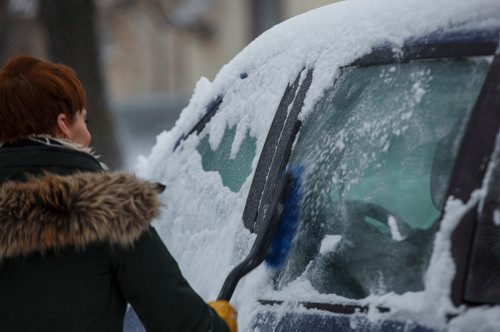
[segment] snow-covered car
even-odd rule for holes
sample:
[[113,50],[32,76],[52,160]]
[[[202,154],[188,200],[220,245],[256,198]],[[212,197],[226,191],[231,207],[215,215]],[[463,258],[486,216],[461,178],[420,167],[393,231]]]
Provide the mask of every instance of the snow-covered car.
[[389,331],[430,331],[451,330],[500,331],[500,117],[500,2],[496,0],[352,0],[331,5],[303,14],[276,26],[255,40],[220,71],[212,83],[202,78],[173,129],[159,135],[150,155],[140,160],[137,169],[140,176],[166,183],[163,212],[155,225],[189,282],[206,300],[215,299],[228,272],[247,255],[266,215],[274,208],[270,205],[280,173],[293,164],[305,169],[301,180],[300,227],[284,266],[277,271],[261,265],[241,280],[231,301],[239,311],[239,330],[321,331],[340,330]]

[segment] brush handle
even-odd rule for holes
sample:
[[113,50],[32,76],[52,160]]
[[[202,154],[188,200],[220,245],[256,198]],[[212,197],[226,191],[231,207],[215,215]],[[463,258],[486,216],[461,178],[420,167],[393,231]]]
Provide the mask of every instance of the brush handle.
[[263,259],[259,261],[254,258],[249,256],[232,270],[227,277],[218,295],[217,300],[224,300],[229,301],[231,298],[238,283],[240,279],[252,270],[261,263]]
[[272,213],[267,213],[264,218],[260,231],[247,257],[230,272],[225,281],[216,300],[230,300],[240,279],[259,265],[265,258],[268,252],[274,236],[278,227],[285,204],[290,190],[292,179],[288,174],[280,178],[275,188],[275,192],[272,203],[269,207],[272,209]]

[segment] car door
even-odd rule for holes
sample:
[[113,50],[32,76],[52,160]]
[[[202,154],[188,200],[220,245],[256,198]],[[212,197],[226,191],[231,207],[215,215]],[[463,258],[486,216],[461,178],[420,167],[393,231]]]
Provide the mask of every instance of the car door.
[[[487,164],[492,152],[500,121],[498,114],[499,58],[496,54],[498,31],[464,31],[451,34],[442,32],[409,41],[397,53],[392,46],[378,48],[372,53],[341,69],[340,75],[330,85],[302,123],[296,125],[297,135],[290,135],[292,142],[283,143],[280,147],[288,157],[288,166],[299,165],[305,169],[302,181],[301,226],[284,268],[274,277],[275,293],[260,300],[262,307],[255,327],[265,330],[346,330],[356,328],[367,330],[434,330],[445,326],[436,311],[443,302],[450,301],[457,306],[471,302],[471,279],[479,269],[470,255],[484,243],[484,232],[473,233],[477,218],[473,207],[455,218],[461,222],[446,241],[435,239],[451,196],[466,202],[470,201],[473,190],[481,187]],[[444,249],[450,242],[453,259],[448,260],[436,249],[440,243]],[[498,237],[492,242],[490,237],[488,250],[498,247]],[[476,303],[493,303],[480,297],[475,297]],[[491,211],[490,218],[497,229],[495,214]],[[493,294],[498,294],[498,283],[493,283]],[[498,263],[498,253],[493,250],[493,261]],[[443,286],[451,289],[450,293],[439,291]]]

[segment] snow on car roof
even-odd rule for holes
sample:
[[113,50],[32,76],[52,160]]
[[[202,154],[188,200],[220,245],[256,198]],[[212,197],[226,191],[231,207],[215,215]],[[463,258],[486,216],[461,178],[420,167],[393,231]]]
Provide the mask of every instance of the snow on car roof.
[[[206,105],[220,94],[225,94],[221,112],[227,109],[231,114],[225,115],[226,125],[243,124],[238,128],[241,136],[248,128],[263,143],[260,133],[267,133],[272,116],[287,84],[293,81],[297,74],[305,67],[314,67],[314,79],[306,99],[302,116],[306,116],[314,103],[321,95],[324,86],[333,80],[339,67],[346,65],[380,45],[390,43],[395,47],[401,47],[407,39],[417,36],[423,36],[439,30],[462,29],[488,29],[500,27],[500,2],[496,0],[418,0],[351,0],[337,3],[304,13],[275,26],[262,34],[252,42],[219,71],[213,82],[203,77],[197,83],[189,105],[184,109],[169,138],[161,138],[157,145],[173,147],[174,141],[188,132],[204,114]],[[243,84],[240,76],[243,72],[248,76]],[[242,94],[241,88],[247,90]],[[212,144],[217,145],[216,139]]]
[[[174,158],[173,149],[179,138],[188,133],[205,113],[207,104],[222,95],[223,100],[219,109],[206,128],[212,149],[216,149],[222,139],[225,128],[236,126],[236,135],[231,149],[232,157],[236,154],[243,139],[248,133],[256,139],[257,152],[252,165],[253,173],[273,118],[287,85],[305,68],[314,68],[313,81],[305,100],[301,116],[306,117],[327,86],[331,85],[341,67],[347,65],[381,45],[390,43],[395,48],[401,47],[408,39],[427,35],[437,31],[462,30],[489,30],[500,27],[500,0],[351,0],[333,4],[295,17],[268,30],[251,43],[221,70],[212,82],[205,78],[199,79],[189,104],[182,112],[173,129],[160,134],[149,156],[140,158],[137,169],[140,176],[165,183],[167,187],[164,212],[156,224],[160,234],[177,260],[187,280],[207,300],[215,298],[226,275],[246,254],[255,237],[242,227],[241,217],[252,177],[247,180],[238,193],[233,193],[223,187],[215,172],[201,172],[200,157],[196,153],[197,138],[187,141]],[[377,299],[368,299],[382,305],[429,313],[456,311],[448,298],[453,271],[432,271],[439,279],[427,276],[426,291],[401,295],[387,294]],[[240,313],[239,322],[241,330],[249,330],[255,315],[256,299],[265,292],[273,292],[266,270],[261,266],[247,277],[238,287],[233,301]],[[452,264],[449,248],[449,236],[458,217],[472,205],[451,200],[441,233],[437,237],[436,248],[430,269],[442,269],[442,263]],[[311,293],[318,300],[347,302],[332,295],[318,294],[299,279],[292,287],[275,295],[276,298],[310,299]],[[211,202],[199,202],[198,196],[210,197]],[[189,180],[188,174],[196,179],[195,183]]]

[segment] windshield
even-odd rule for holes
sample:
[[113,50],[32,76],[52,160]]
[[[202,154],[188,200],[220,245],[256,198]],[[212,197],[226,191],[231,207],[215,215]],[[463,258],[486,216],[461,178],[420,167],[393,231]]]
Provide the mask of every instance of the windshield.
[[303,182],[304,194],[301,211],[301,230],[283,271],[277,281],[278,288],[303,275],[320,293],[333,293],[350,298],[362,298],[372,294],[413,291],[423,289],[423,274],[426,269],[436,228],[446,197],[448,183],[464,127],[478,95],[489,66],[488,59],[458,59],[422,60],[408,63],[344,69],[335,84],[316,105],[314,111],[304,123],[291,156],[291,163],[305,167]]

